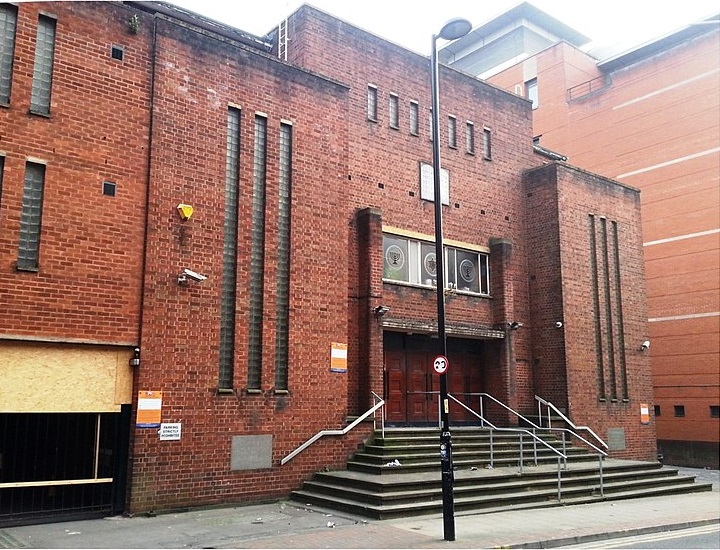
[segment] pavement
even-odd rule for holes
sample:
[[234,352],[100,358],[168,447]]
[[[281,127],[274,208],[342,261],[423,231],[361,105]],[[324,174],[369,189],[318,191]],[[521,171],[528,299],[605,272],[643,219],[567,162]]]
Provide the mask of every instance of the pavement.
[[[537,509],[509,510],[487,513],[451,514],[447,527],[443,514],[387,520],[371,520],[287,500],[234,507],[194,510],[185,512],[132,517],[120,516],[100,519],[0,528],[0,548],[144,548],[164,549],[169,548],[440,548],[551,548],[709,525],[720,526],[720,471],[714,470],[680,468],[680,475],[694,475],[698,481],[712,481],[714,491],[659,497],[648,497]],[[454,526],[455,541],[446,541],[446,531],[451,532]]]

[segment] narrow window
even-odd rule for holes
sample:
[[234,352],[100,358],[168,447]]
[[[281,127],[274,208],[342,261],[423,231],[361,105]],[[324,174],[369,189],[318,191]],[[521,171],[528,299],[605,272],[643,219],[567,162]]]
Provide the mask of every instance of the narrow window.
[[538,106],[539,100],[537,79],[532,79],[525,82],[526,98],[532,101],[532,109],[535,110]]
[[0,104],[9,104],[10,98],[15,40],[17,17],[17,8],[7,4],[2,4],[0,7]]
[[674,416],[677,417],[684,417],[685,415],[685,409],[684,405],[675,405],[674,408]]
[[257,115],[255,119],[253,181],[252,215],[251,226],[251,238],[249,298],[248,357],[248,390],[257,391],[261,390],[262,374],[262,355],[264,292],[265,207],[266,201],[267,118]]
[[409,113],[410,131],[411,135],[418,136],[419,134],[419,106],[417,102],[411,101],[409,107]]
[[233,388],[235,345],[236,319],[237,252],[239,165],[241,110],[232,107],[228,109],[226,151],[226,170],[224,224],[224,234],[222,260],[222,274],[220,312],[219,373],[218,380],[218,389],[223,390],[228,390]]
[[391,128],[395,129],[399,129],[399,97],[395,94],[390,94],[389,103],[389,124]]
[[45,176],[45,165],[28,162],[26,166],[21,216],[17,268],[19,270],[36,271],[39,266],[39,252],[44,184]]
[[377,121],[378,112],[377,111],[377,88],[369,84],[367,94],[367,114],[368,120],[375,122]]
[[487,160],[491,160],[492,156],[491,143],[491,130],[488,128],[483,128],[483,157]]
[[475,131],[474,124],[468,121],[466,124],[466,152],[469,154],[475,154]]
[[280,129],[280,154],[278,170],[279,197],[278,208],[278,249],[276,318],[275,383],[275,391],[284,391],[288,389],[289,334],[290,254],[291,199],[292,149],[292,125],[283,123]]
[[39,17],[33,74],[30,111],[35,114],[50,115],[50,101],[52,80],[55,40],[56,20],[41,14]]
[[451,148],[457,148],[457,124],[455,116],[448,116],[448,146]]
[[654,416],[656,417],[660,417],[661,415],[661,406],[659,405],[654,405]]
[[710,414],[711,418],[720,418],[720,405],[711,405],[710,408]]

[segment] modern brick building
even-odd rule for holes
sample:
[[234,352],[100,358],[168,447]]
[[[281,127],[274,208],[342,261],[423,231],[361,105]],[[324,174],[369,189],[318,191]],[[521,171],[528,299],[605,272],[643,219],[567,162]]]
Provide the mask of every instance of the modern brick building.
[[502,16],[474,29],[473,33],[440,52],[442,60],[461,70],[486,77],[489,82],[534,100],[533,131],[538,143],[569,158],[567,162],[642,190],[643,244],[648,291],[650,358],[652,367],[659,452],[669,464],[720,468],[720,67],[720,20],[718,15],[680,26],[676,31],[624,51],[608,48],[585,51],[589,39],[525,2]]
[[[306,5],[273,34],[260,38],[159,2],[44,2],[0,5],[0,190],[0,522],[36,521],[54,515],[147,511],[281,498],[317,469],[340,467],[373,427],[367,422],[342,437],[325,437],[289,461],[282,460],[321,430],[342,428],[383,398],[389,423],[433,426],[437,421],[437,377],[431,374],[437,327],[433,211],[428,60]],[[446,299],[450,393],[470,406],[485,392],[522,414],[535,414],[539,395],[610,441],[612,457],[655,460],[655,424],[643,422],[641,408],[653,403],[647,356],[638,347],[648,337],[639,194],[635,188],[573,166],[533,144],[531,102],[471,76],[443,67],[441,73],[443,208],[448,289]],[[473,422],[473,416],[453,407],[452,422]],[[518,419],[505,413],[494,420],[512,424]]]

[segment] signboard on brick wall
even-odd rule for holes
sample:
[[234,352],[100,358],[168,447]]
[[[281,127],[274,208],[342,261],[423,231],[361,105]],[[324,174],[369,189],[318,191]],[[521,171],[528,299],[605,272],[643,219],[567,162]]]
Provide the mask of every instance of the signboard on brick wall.
[[[434,202],[434,173],[433,166],[425,163],[421,163],[420,168],[421,199]],[[446,170],[441,168],[440,173],[440,191],[442,204],[449,205],[449,172]]]
[[333,342],[331,345],[331,349],[330,372],[347,373],[347,344]]

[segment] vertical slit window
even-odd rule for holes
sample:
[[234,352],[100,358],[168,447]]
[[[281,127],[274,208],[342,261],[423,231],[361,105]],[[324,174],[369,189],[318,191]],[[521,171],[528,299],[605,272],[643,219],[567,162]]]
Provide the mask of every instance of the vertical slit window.
[[40,14],[38,22],[37,36],[32,84],[30,109],[34,114],[50,115],[50,104],[55,41],[56,20]]
[[264,277],[265,215],[266,191],[267,124],[267,119],[261,116],[255,116],[254,143],[253,184],[251,236],[249,299],[249,316],[248,365],[248,390],[260,390],[262,379],[262,341],[263,337]]
[[227,131],[225,199],[223,253],[222,259],[223,263],[220,320],[219,373],[218,385],[220,389],[229,389],[233,388],[236,321],[237,254],[239,164],[240,142],[240,129],[241,113],[239,109],[231,108],[228,110]]
[[475,154],[475,128],[473,123],[468,121],[466,124],[466,152],[469,154]]
[[457,148],[457,122],[455,116],[448,116],[448,146],[451,148]]
[[606,218],[600,217],[602,260],[602,272],[605,309],[605,323],[608,346],[608,371],[609,373],[608,382],[610,386],[610,396],[613,401],[617,401],[616,354],[614,332],[614,320],[612,303],[611,282],[611,266],[610,259],[608,227]]
[[39,253],[43,197],[45,174],[45,165],[28,162],[26,166],[22,207],[20,222],[20,230],[17,269],[22,270],[37,270],[39,266]]
[[613,221],[611,224],[612,234],[613,261],[615,270],[614,277],[614,286],[617,316],[619,363],[621,392],[623,400],[629,400],[629,393],[627,375],[627,367],[625,354],[624,323],[622,287],[620,261],[620,251],[618,229],[617,222]]
[[370,85],[367,92],[367,114],[368,120],[373,121],[377,121],[378,112],[377,107],[377,87]]
[[275,390],[288,390],[289,321],[290,255],[291,215],[292,127],[288,124],[281,124],[280,133],[280,153],[279,164],[278,245],[277,286],[275,372]]
[[414,102],[410,102],[409,109],[409,119],[410,133],[415,136],[419,135],[419,107],[418,103],[413,101]]
[[600,306],[600,295],[597,250],[597,233],[595,216],[589,215],[589,241],[592,283],[594,318],[594,326],[596,357],[598,394],[600,400],[606,400],[605,378],[604,371],[604,358]]
[[399,97],[395,94],[390,94],[389,101],[389,123],[391,128],[395,129],[399,129]]
[[485,160],[491,160],[492,156],[491,143],[491,130],[488,128],[483,128],[483,155]]
[[0,6],[0,104],[9,104],[12,78],[12,73],[16,31],[17,21],[17,12],[14,6],[4,4]]

